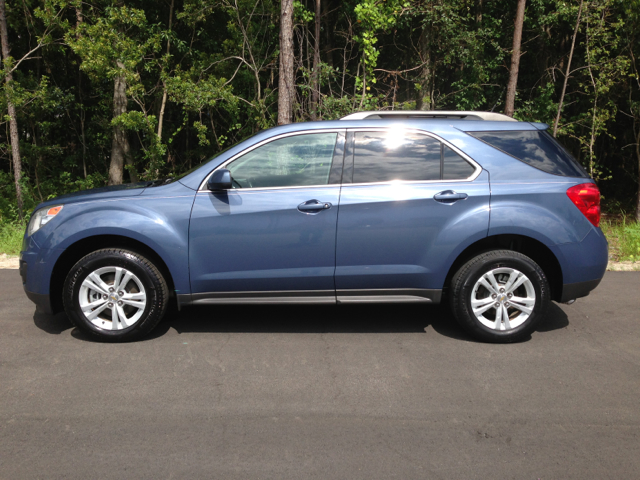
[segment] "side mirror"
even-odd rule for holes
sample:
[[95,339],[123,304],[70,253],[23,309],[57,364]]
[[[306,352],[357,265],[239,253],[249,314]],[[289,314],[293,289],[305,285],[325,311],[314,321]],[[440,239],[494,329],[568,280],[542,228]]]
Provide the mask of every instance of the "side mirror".
[[231,172],[227,169],[218,169],[210,176],[207,185],[208,189],[212,191],[218,191],[231,189],[232,187]]

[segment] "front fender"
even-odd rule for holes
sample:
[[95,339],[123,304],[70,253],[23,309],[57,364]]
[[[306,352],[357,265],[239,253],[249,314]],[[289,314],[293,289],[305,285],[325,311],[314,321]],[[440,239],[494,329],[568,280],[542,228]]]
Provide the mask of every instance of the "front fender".
[[189,219],[193,201],[193,195],[162,198],[140,196],[124,200],[84,203],[65,205],[60,219],[56,218],[55,228],[50,232],[44,232],[35,239],[43,252],[49,252],[48,258],[40,261],[49,265],[49,278],[56,260],[64,251],[80,240],[101,235],[116,235],[132,239],[144,244],[156,252],[166,264],[172,276],[176,290],[181,293],[190,292],[188,268],[188,231]]

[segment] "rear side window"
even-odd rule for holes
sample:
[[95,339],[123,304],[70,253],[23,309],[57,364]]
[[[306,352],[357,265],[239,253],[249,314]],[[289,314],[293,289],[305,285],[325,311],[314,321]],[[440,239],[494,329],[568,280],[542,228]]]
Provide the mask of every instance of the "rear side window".
[[355,132],[355,143],[353,183],[365,183],[386,182],[396,180],[411,181],[462,180],[471,176],[476,171],[474,167],[454,151],[437,140],[429,136],[392,130],[385,132]]
[[588,177],[585,171],[575,159],[552,137],[548,133],[538,130],[527,131],[467,132],[474,137],[512,156],[525,163],[550,174],[571,177]]
[[441,152],[440,142],[428,136],[391,131],[387,132],[355,132],[355,149],[353,183],[360,183],[384,182],[394,180],[407,180],[412,181],[435,180],[440,179],[440,164]]

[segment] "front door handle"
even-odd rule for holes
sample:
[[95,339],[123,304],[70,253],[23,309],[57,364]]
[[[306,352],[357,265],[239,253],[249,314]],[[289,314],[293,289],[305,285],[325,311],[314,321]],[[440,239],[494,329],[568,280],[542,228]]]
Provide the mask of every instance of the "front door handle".
[[324,210],[331,208],[332,204],[328,202],[321,202],[315,199],[304,202],[298,206],[298,210],[304,213],[310,214],[314,213],[318,213]]
[[433,198],[437,201],[441,203],[451,204],[459,200],[464,200],[469,196],[465,193],[458,193],[452,190],[443,191],[435,194]]

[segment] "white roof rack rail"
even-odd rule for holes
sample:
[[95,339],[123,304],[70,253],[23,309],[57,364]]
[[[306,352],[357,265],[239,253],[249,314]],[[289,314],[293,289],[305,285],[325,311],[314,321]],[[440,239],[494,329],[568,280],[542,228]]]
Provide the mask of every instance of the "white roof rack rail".
[[518,121],[508,116],[500,113],[477,111],[441,111],[399,110],[392,110],[388,111],[370,111],[354,113],[341,118],[340,120],[386,119],[456,119],[478,121],[478,120],[493,121]]

